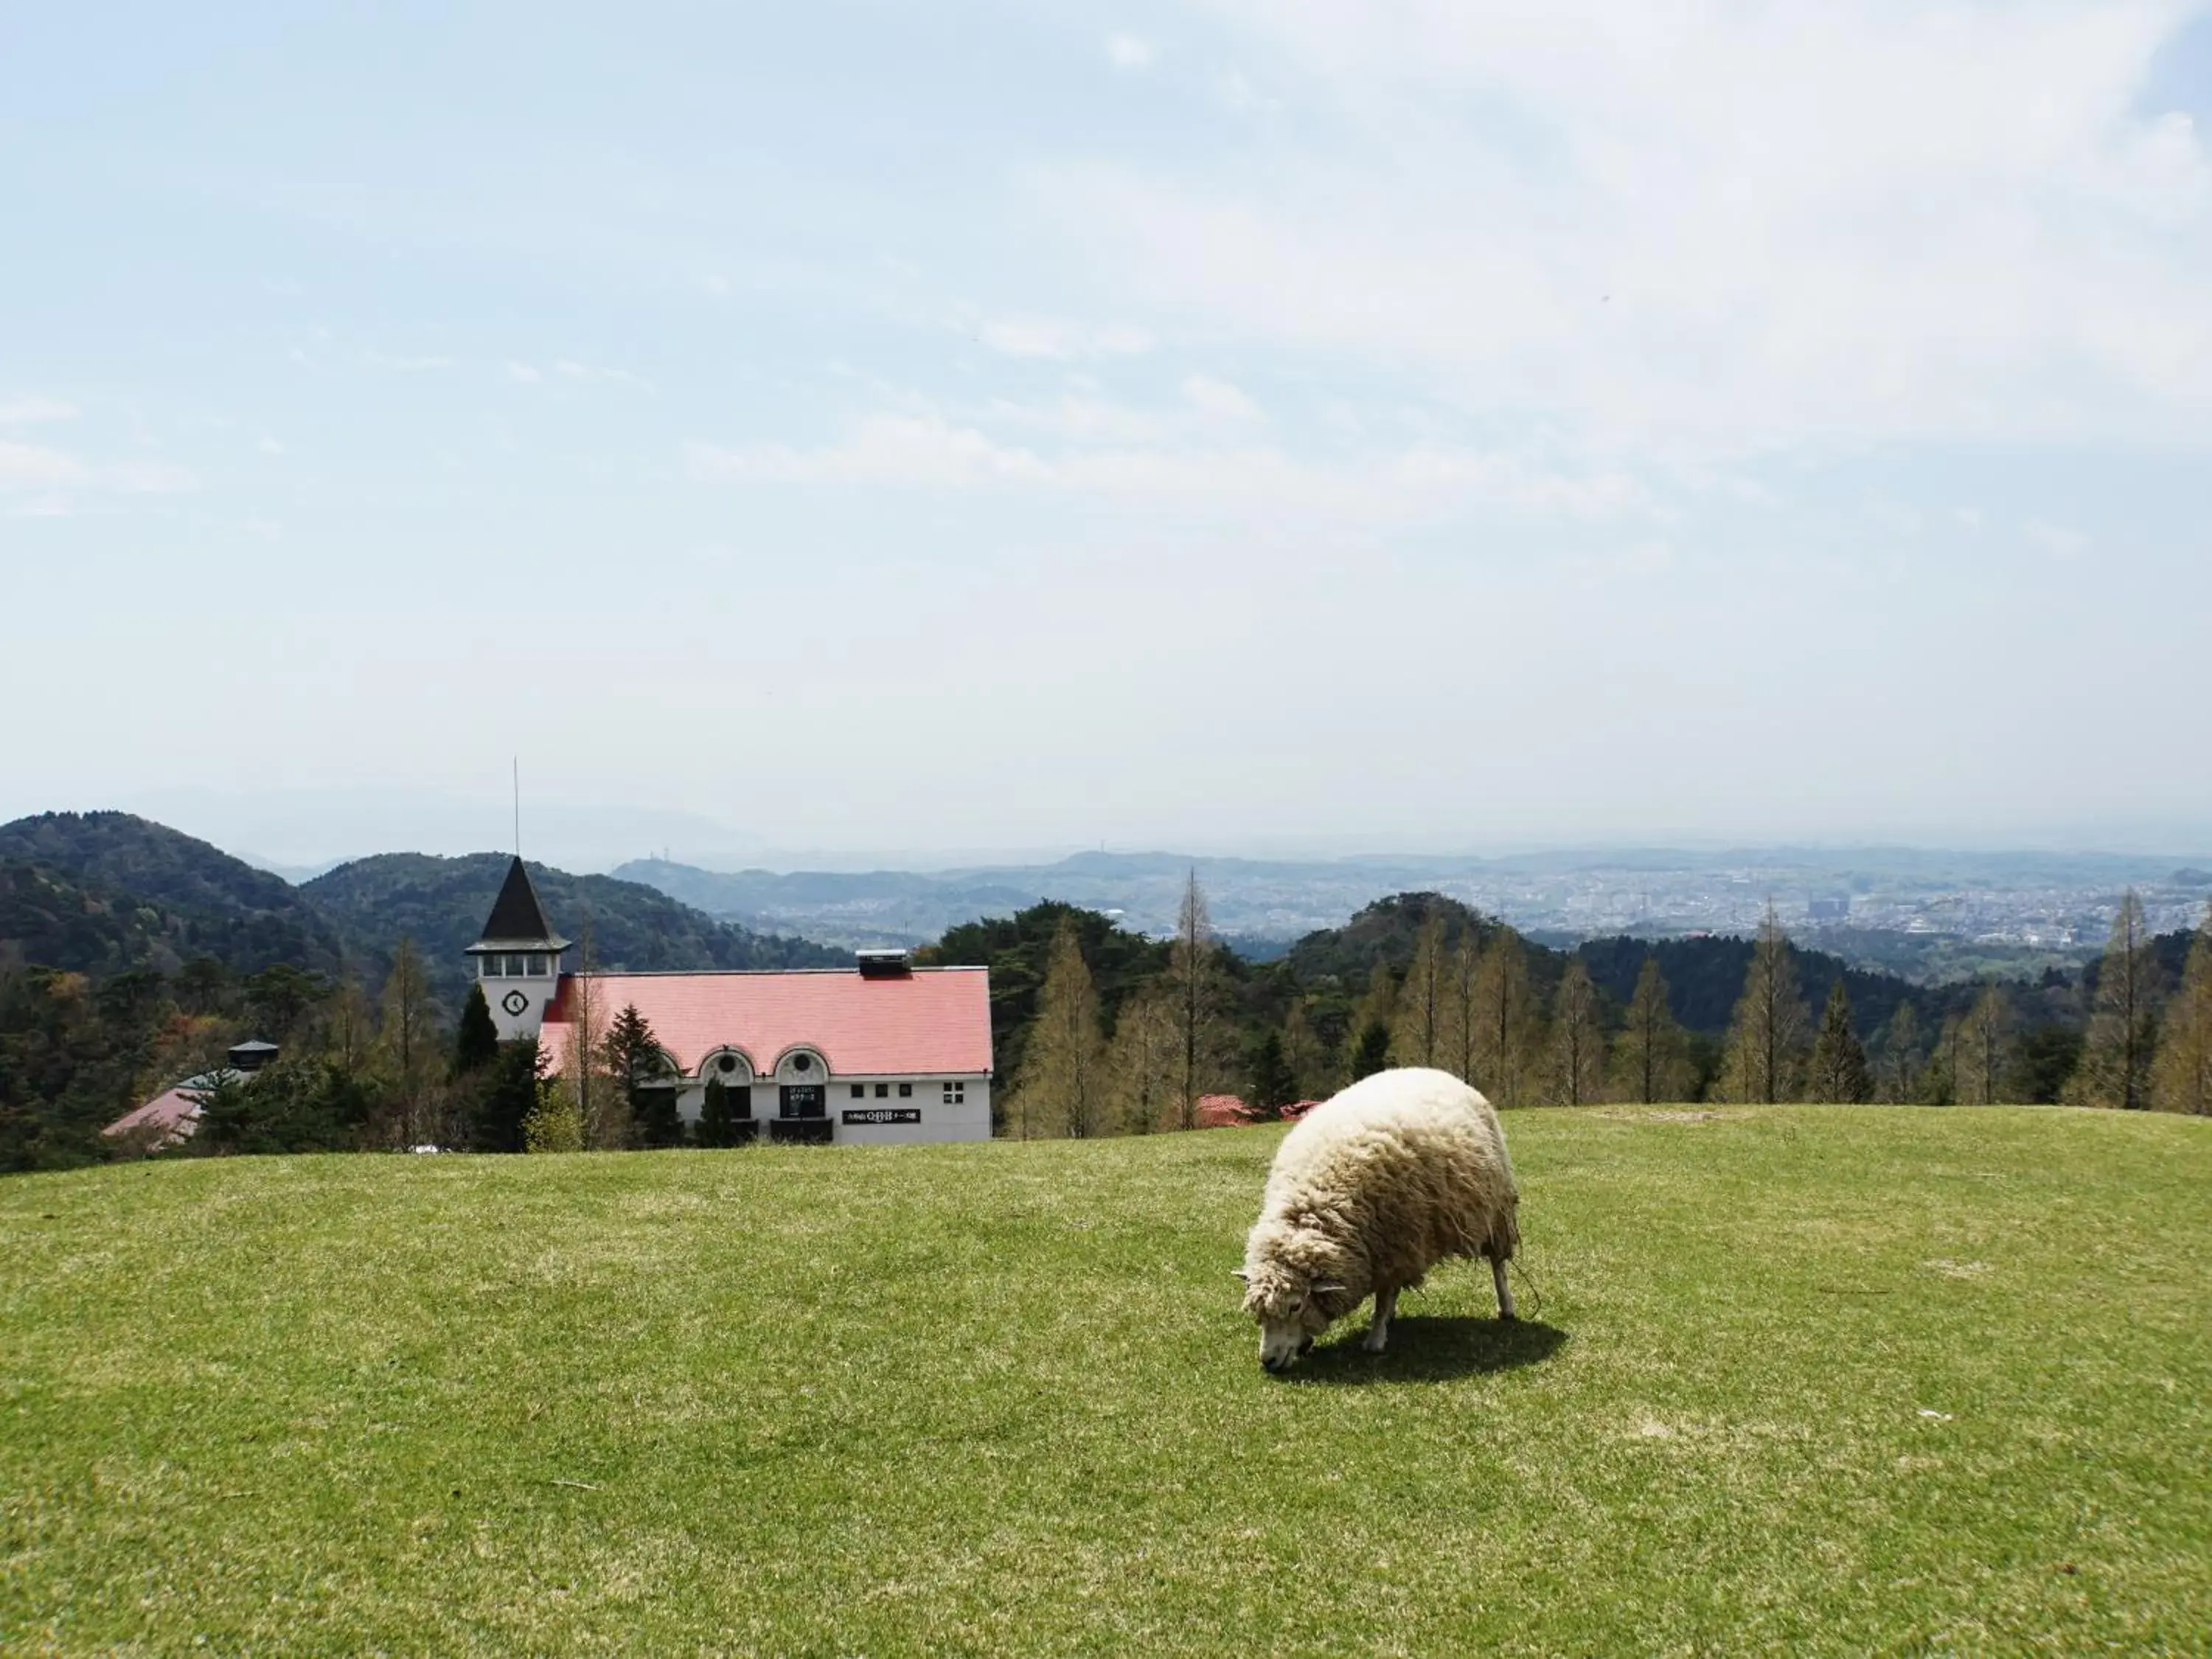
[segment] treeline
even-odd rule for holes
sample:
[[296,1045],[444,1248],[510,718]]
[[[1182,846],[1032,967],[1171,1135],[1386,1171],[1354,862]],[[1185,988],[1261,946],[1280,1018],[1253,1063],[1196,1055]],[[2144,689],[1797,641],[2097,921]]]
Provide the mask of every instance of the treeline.
[[[1132,938],[1096,915],[1048,905],[946,936],[944,960],[983,960],[994,968],[1005,1133],[1081,1137],[1194,1126],[1209,1096],[1234,1095],[1260,1120],[1389,1065],[1434,1065],[1471,1079],[1500,1106],[1687,1101],[1989,1103],[2011,1100],[2212,1113],[2212,912],[2190,944],[2178,984],[2171,982],[2134,894],[2124,899],[2106,955],[2083,980],[1968,985],[1927,994],[1887,976],[1830,971],[1816,1017],[1803,963],[1771,908],[1753,940],[1644,944],[1632,960],[1624,940],[1595,941],[1571,954],[1543,950],[1504,925],[1435,895],[1399,895],[1262,968],[1243,963],[1213,939],[1195,877],[1188,883],[1176,936],[1165,945]],[[1703,1032],[1685,1023],[1664,964],[1670,955],[1707,969],[1717,959],[1737,964],[1724,1025]]]
[[[213,958],[196,958],[172,975],[142,968],[101,979],[44,967],[0,968],[0,1170],[58,1168],[156,1151],[163,1132],[112,1138],[101,1132],[125,1111],[183,1080],[204,1079],[205,1087],[186,1091],[203,1109],[199,1129],[176,1150],[190,1154],[392,1149],[422,1144],[518,1150],[539,1092],[536,1043],[500,1045],[480,994],[474,991],[458,1025],[445,1015],[419,951],[403,939],[374,1000],[359,982],[283,963],[241,976]],[[278,1057],[247,1080],[229,1071],[227,1051],[248,1036],[276,1042]]]

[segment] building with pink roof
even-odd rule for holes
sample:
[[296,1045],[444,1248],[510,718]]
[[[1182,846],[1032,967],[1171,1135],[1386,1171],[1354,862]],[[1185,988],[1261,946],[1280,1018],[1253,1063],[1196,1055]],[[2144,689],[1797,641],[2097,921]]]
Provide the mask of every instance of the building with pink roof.
[[720,1082],[742,1138],[810,1142],[898,1142],[986,1139],[991,1135],[992,1030],[988,969],[915,967],[904,951],[862,951],[850,969],[641,973],[559,971],[567,941],[549,927],[520,859],[515,860],[471,957],[502,1038],[537,1036],[550,1069],[564,1067],[586,1028],[600,1034],[625,1007],[635,1006],[651,1028],[664,1065],[656,1085],[673,1091],[678,1115],[690,1124],[700,1120],[709,1082]]

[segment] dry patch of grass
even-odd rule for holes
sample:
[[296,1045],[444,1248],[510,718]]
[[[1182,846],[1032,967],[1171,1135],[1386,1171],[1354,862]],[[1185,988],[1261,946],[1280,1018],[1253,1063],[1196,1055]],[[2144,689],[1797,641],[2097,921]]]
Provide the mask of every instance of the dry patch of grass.
[[1499,1327],[1485,1274],[1451,1268],[1406,1304],[1388,1356],[1359,1354],[1355,1320],[1286,1382],[1263,1376],[1230,1278],[1278,1131],[1231,1131],[1121,1143],[515,1159],[315,1158],[146,1165],[0,1182],[0,1649],[752,1652],[1548,1652],[2198,1651],[2212,1620],[2212,1277],[2205,1250],[2212,1124],[2056,1111],[1788,1109],[1510,1114],[1538,1316]]

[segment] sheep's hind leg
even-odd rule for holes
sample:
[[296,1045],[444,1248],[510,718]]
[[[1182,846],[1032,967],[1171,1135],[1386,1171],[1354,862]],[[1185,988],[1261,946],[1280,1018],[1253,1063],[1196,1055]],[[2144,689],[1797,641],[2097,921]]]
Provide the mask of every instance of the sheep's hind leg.
[[1492,1260],[1493,1279],[1499,1306],[1500,1321],[1513,1321],[1517,1317],[1511,1288],[1508,1279],[1506,1263],[1504,1259],[1493,1256]]
[[1380,1290],[1376,1293],[1374,1317],[1362,1345],[1364,1351],[1372,1353],[1382,1352],[1386,1346],[1389,1322],[1394,1315],[1397,1296],[1396,1288]]

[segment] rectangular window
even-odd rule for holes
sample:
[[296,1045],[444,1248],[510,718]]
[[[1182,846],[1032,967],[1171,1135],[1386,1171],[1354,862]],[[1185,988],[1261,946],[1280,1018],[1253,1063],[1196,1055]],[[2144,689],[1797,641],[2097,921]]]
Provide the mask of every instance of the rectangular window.
[[866,1089],[865,1085],[856,1083],[851,1085],[850,1093],[852,1098],[857,1099],[865,1098],[866,1095]]
[[913,1091],[913,1086],[911,1083],[902,1083],[897,1086],[900,1097],[911,1097]]
[[548,957],[543,953],[533,953],[527,957],[527,974],[531,976],[540,977],[546,976],[548,970]]
[[878,1083],[874,1085],[875,1098],[888,1098],[890,1094],[890,1085],[885,1083]]
[[492,954],[477,957],[479,975],[485,980],[498,977],[499,957]]
[[964,1081],[947,1080],[942,1085],[942,1101],[945,1105],[964,1104]]

